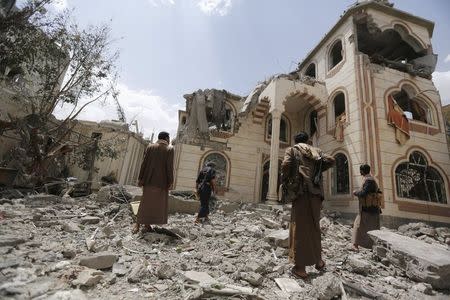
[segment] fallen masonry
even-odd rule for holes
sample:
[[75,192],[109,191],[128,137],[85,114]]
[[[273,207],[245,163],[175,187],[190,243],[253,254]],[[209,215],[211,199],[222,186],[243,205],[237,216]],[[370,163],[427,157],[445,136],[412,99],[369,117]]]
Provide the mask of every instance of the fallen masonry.
[[368,233],[376,243],[376,255],[381,259],[386,258],[393,264],[403,269],[411,279],[431,284],[433,287],[443,289],[450,289],[450,252],[446,246],[434,245],[397,234],[392,232],[376,230]]
[[[358,253],[350,252],[351,227],[335,213],[325,211],[321,220],[323,256],[327,264],[327,271],[321,274],[312,267],[306,269],[311,275],[309,280],[303,281],[292,276],[290,270],[292,266],[288,258],[288,221],[290,217],[289,206],[271,208],[270,206],[219,202],[209,224],[194,225],[194,213],[174,213],[169,216],[169,224],[155,228],[157,232],[130,234],[134,218],[130,203],[139,198],[138,191],[131,193],[128,187],[105,187],[100,198],[95,194],[85,197],[72,198],[41,195],[0,201],[0,212],[3,217],[0,221],[0,299],[9,299],[198,299],[448,299],[450,292],[448,288],[449,276],[448,261],[450,254],[446,240],[449,236],[448,228],[434,228],[422,223],[413,223],[402,226],[395,233],[385,229],[372,233],[376,242],[374,251],[363,249]],[[183,201],[182,194],[176,194],[177,202]]]

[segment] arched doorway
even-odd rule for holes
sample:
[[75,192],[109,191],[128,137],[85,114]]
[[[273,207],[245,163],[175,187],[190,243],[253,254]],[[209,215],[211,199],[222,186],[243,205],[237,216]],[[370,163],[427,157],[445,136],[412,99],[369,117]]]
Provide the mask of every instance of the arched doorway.
[[[262,176],[261,189],[261,197],[260,201],[265,203],[267,195],[269,184],[269,176],[270,164],[270,160],[268,160],[264,163],[263,168]],[[279,187],[281,180],[281,160],[278,160],[278,177],[277,188],[277,192],[278,194]]]

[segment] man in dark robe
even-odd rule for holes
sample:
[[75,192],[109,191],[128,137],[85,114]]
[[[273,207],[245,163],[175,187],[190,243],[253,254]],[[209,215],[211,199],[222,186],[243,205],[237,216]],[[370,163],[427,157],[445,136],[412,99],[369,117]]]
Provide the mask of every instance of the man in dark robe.
[[214,168],[215,164],[212,162],[208,162],[204,168],[200,171],[196,180],[196,187],[197,193],[200,199],[200,209],[197,217],[194,223],[201,223],[209,221],[209,204],[211,196],[214,191],[215,194],[215,184],[216,172]]
[[138,185],[143,187],[143,195],[139,207],[137,215],[137,222],[133,230],[133,234],[138,232],[141,224],[145,224],[145,231],[152,231],[151,224],[167,224],[168,214],[168,192],[172,187],[174,178],[173,173],[174,150],[170,143],[169,133],[165,132],[159,132],[157,143],[151,144],[147,147],[138,178]]
[[322,172],[331,167],[334,163],[334,158],[325,154],[319,149],[311,146],[307,144],[309,137],[305,132],[300,132],[295,138],[296,145],[287,149],[282,164],[282,179],[284,183],[294,176],[298,176],[298,189],[292,204],[290,229],[289,236],[289,257],[295,264],[291,271],[293,275],[299,278],[306,279],[307,275],[305,268],[308,265],[315,265],[318,270],[323,270],[326,263],[322,260],[321,251],[320,213],[323,199]]
[[367,234],[368,231],[380,229],[381,197],[381,193],[375,180],[370,173],[370,166],[366,164],[360,165],[360,173],[364,178],[362,188],[353,192],[353,195],[358,197],[359,203],[359,212],[354,222],[352,234],[352,242],[353,250],[358,251],[358,247],[361,246],[365,248],[372,248],[373,242]]

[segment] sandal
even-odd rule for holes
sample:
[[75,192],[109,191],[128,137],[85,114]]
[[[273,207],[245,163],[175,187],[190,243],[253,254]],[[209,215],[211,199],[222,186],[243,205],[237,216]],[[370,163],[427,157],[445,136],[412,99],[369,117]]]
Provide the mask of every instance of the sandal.
[[298,279],[306,280],[308,278],[308,274],[305,272],[304,271],[304,275],[300,273],[298,273],[295,269],[295,267],[292,267],[290,272],[292,276],[293,276]]
[[326,266],[325,262],[322,260],[321,259],[320,265],[318,264],[315,265],[316,270],[321,271],[325,270]]
[[351,246],[350,250],[355,252],[359,252],[359,250],[358,246],[352,245],[352,248]]

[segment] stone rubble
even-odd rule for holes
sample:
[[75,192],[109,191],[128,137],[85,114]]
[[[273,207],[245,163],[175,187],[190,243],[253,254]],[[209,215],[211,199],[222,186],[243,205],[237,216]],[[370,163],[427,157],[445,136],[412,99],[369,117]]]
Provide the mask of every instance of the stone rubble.
[[[351,227],[341,219],[339,213],[325,212],[321,220],[323,257],[327,264],[326,272],[319,272],[312,267],[307,267],[310,278],[305,281],[293,277],[290,271],[292,266],[288,258],[288,223],[290,216],[289,206],[271,208],[265,205],[244,205],[219,203],[219,209],[211,215],[211,224],[194,224],[195,214],[176,213],[169,216],[169,223],[152,232],[132,234],[133,216],[128,202],[138,196],[114,186],[104,188],[101,194],[78,198],[48,196],[43,194],[0,202],[0,212],[4,217],[0,222],[0,299],[7,299],[266,299],[448,299],[450,291],[444,289],[450,270],[443,267],[431,275],[429,267],[422,278],[417,271],[424,266],[420,259],[422,248],[399,252],[400,246],[386,239],[393,231],[382,229],[376,238],[386,241],[376,243],[373,250],[361,249],[359,253],[350,252]],[[446,240],[450,238],[450,230],[445,227],[433,228],[423,223],[412,223],[401,226],[396,232],[402,234],[395,238],[400,243],[406,236],[412,239],[415,248],[418,242],[428,254],[439,251],[441,262],[450,256]]]

